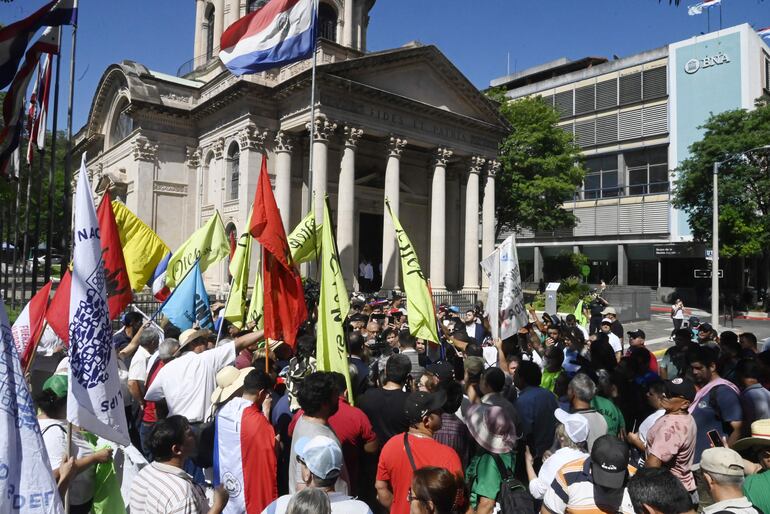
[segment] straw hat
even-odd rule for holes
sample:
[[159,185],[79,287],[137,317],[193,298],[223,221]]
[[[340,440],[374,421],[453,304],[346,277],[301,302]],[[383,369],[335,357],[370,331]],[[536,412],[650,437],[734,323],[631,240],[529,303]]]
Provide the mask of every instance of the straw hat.
[[216,376],[217,387],[211,395],[211,402],[215,405],[222,403],[228,400],[235,394],[237,390],[243,387],[245,378],[255,368],[249,367],[239,370],[233,366],[226,366],[219,371]]
[[734,451],[740,451],[754,447],[770,447],[770,419],[757,420],[751,424],[751,437],[742,438],[735,443],[733,447]]
[[198,329],[192,328],[184,331],[180,334],[179,339],[179,347],[176,354],[180,354],[184,347],[196,340],[200,338],[204,338],[208,336],[211,332],[207,329]]

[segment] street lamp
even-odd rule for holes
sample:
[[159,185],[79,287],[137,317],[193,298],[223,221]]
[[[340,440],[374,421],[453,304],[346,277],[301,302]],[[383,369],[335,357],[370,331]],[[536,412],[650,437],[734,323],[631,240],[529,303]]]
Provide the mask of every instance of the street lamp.
[[712,282],[711,301],[711,309],[712,325],[716,330],[719,325],[719,221],[718,198],[718,179],[719,169],[721,165],[737,159],[746,158],[747,155],[756,151],[765,150],[770,150],[770,145],[765,145],[734,154],[724,160],[714,162],[713,167],[712,222],[712,257],[711,278]]

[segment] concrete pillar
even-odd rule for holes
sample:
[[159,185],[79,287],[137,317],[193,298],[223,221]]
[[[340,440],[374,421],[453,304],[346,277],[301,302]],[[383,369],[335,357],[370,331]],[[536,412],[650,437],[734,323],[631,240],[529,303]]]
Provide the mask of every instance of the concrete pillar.
[[[387,143],[388,158],[386,167],[384,193],[390,204],[393,214],[399,216],[400,194],[400,158],[408,141],[391,135]],[[397,289],[399,285],[398,258],[394,227],[386,205],[384,209],[382,271],[382,289],[387,290]]]
[[430,276],[432,290],[446,290],[446,215],[446,171],[447,161],[452,157],[453,152],[446,148],[439,147],[436,152],[434,163],[434,169],[431,190],[430,248]]
[[290,226],[291,204],[291,173],[293,141],[291,137],[283,131],[278,131],[275,138],[275,192],[276,202],[280,211],[284,229],[288,235],[293,227]]
[[628,263],[627,250],[626,245],[622,244],[617,244],[617,285],[628,285]]
[[581,253],[581,247],[578,245],[573,245],[572,248],[572,252],[573,254],[577,254]]
[[543,269],[543,260],[542,251],[541,247],[537,246],[533,247],[534,263],[534,280],[537,284],[544,278]]
[[475,156],[471,158],[466,186],[465,217],[464,263],[463,290],[479,290],[479,236],[478,232],[479,196],[479,175],[486,161],[483,157]]
[[350,292],[353,288],[356,275],[355,251],[354,247],[355,233],[355,155],[358,142],[363,133],[361,129],[346,125],[344,129],[344,147],[338,183],[337,206],[337,244],[341,269],[346,287]]
[[244,224],[250,215],[261,168],[261,164],[265,149],[265,143],[267,136],[267,130],[259,129],[254,123],[250,123],[237,134],[240,150],[240,157],[239,206],[240,218]]
[[215,11],[214,32],[214,43],[213,45],[215,50],[214,52],[215,56],[218,52],[217,50],[220,45],[221,37],[224,30],[225,17],[224,8],[224,4],[225,0],[214,0]]
[[206,3],[205,0],[196,0],[196,13],[195,22],[194,45],[194,52],[193,57],[197,58],[205,52],[204,44],[205,38],[205,31],[203,30],[203,26],[205,19],[205,7]]
[[[330,121],[324,116],[321,115],[316,118],[314,127],[311,134],[313,147],[312,180],[313,202],[313,207],[317,223],[322,223],[323,215],[323,207],[327,190],[328,143],[330,137],[337,128],[337,124]],[[310,122],[307,126],[310,128]]]
[[[484,192],[482,208],[482,249],[481,258],[484,259],[494,251],[495,245],[496,220],[495,211],[495,185],[496,175],[500,168],[500,163],[492,159],[488,164],[484,188]],[[486,274],[482,274],[482,286],[488,290],[489,285],[489,281]]]
[[353,19],[353,0],[344,0],[344,7],[343,30],[342,45],[352,48],[354,46],[353,35],[354,26]]

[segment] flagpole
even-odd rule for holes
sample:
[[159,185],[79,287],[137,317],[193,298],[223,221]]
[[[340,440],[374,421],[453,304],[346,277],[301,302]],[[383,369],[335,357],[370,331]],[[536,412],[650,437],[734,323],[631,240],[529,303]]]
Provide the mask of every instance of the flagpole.
[[[65,160],[64,189],[64,221],[66,229],[63,231],[62,248],[62,253],[68,255],[70,260],[72,260],[74,249],[70,247],[72,232],[72,193],[71,189],[72,175],[72,120],[74,93],[77,33],[77,23],[73,23],[69,87],[69,93],[67,115],[67,150]],[[78,7],[78,0],[74,0],[74,4],[73,8],[77,13]]]
[[218,329],[217,336],[215,343],[215,347],[217,343],[218,344],[221,337],[222,329],[225,321],[224,314],[226,313],[227,307],[229,304],[230,299],[232,295],[232,290],[235,279],[234,275],[231,279],[229,287],[228,296],[222,311],[223,315]]
[[37,251],[39,246],[40,230],[40,215],[42,199],[42,180],[44,172],[45,149],[39,151],[39,179],[36,184],[35,189],[36,190],[35,197],[36,206],[35,209],[35,220],[33,236],[33,240],[35,247],[33,252],[32,271],[32,284],[31,291],[34,293],[37,289],[37,283],[39,267],[38,264]]
[[311,73],[311,89],[310,112],[311,117],[309,134],[309,182],[308,186],[309,196],[309,207],[313,209],[315,193],[313,186],[313,180],[314,168],[313,164],[314,154],[314,139],[316,119],[315,101],[316,93],[316,77],[318,40],[317,35],[317,20],[319,4],[319,0],[313,0],[314,15],[313,40],[314,41]]
[[[48,214],[48,220],[46,238],[45,277],[46,282],[51,281],[52,261],[51,251],[53,242],[54,222],[55,173],[56,163],[56,150],[58,115],[59,93],[60,71],[60,52],[56,58],[56,72],[54,90],[54,98],[52,124],[51,157],[49,175],[48,200],[47,204]],[[63,277],[65,267],[63,261],[61,273]]]
[[707,7],[706,11],[707,13],[707,33],[710,33],[710,11]]
[[719,18],[720,30],[722,30],[722,3],[720,3],[719,6]]
[[[18,257],[18,223],[15,225],[13,241],[12,243],[14,246],[11,265],[15,268]],[[20,195],[21,191],[20,186],[21,181],[19,178],[16,183],[15,213],[18,213],[20,206]],[[14,280],[12,285],[11,308],[15,310],[16,300],[16,292],[17,286],[14,272]],[[20,168],[21,166],[21,160],[19,160]],[[7,290],[5,295],[7,298]]]
[[47,320],[44,320],[42,327],[34,343],[33,347],[31,351],[30,359],[24,371],[25,375],[30,371],[34,362],[38,347],[43,335],[45,331],[48,326]]
[[[65,460],[69,461],[69,459],[72,454],[73,428],[73,424],[70,422],[68,422],[66,432],[67,445],[65,455]],[[64,502],[65,514],[70,514],[71,509],[70,492],[71,488],[69,487],[65,490]]]
[[[165,306],[170,300],[178,289],[178,287],[174,287],[174,288],[169,295],[163,302],[156,312],[149,318],[149,322],[153,323],[157,317],[161,312]],[[176,282],[177,286],[187,278],[187,277],[197,264],[199,264],[201,257],[198,257],[191,267],[187,271],[181,279]]]
[[30,165],[28,168],[28,174],[25,204],[25,212],[24,229],[23,244],[22,267],[22,282],[21,289],[22,303],[26,303],[27,279],[27,274],[26,261],[29,251],[30,235],[29,237],[30,225],[30,209],[32,190],[33,172],[34,166]]

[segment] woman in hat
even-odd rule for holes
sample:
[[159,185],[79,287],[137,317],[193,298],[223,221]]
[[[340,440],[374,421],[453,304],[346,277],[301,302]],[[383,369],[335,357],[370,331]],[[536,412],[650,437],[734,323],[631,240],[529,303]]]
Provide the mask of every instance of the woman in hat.
[[60,494],[69,489],[70,497],[70,513],[75,514],[85,514],[90,512],[94,496],[95,464],[107,462],[112,458],[112,448],[107,448],[94,452],[91,446],[84,438],[79,429],[73,427],[73,452],[74,462],[64,461],[67,454],[67,422],[66,418],[67,406],[68,379],[66,375],[56,375],[50,377],[44,382],[41,394],[35,399],[40,411],[38,419],[45,446],[52,468],[53,474],[59,484]]
[[762,419],[751,424],[751,436],[739,440],[734,444],[733,449],[739,452],[755,464],[753,471],[746,467],[746,476],[743,487],[743,491],[745,495],[753,505],[764,512],[770,512],[770,465],[770,419]]
[[466,471],[466,477],[470,491],[470,504],[475,510],[477,514],[487,514],[493,512],[496,506],[496,501],[503,479],[501,472],[502,467],[512,475],[515,467],[515,443],[517,438],[515,425],[502,407],[483,404],[473,404],[468,410],[466,421],[470,433],[478,445],[476,453],[471,459]]

